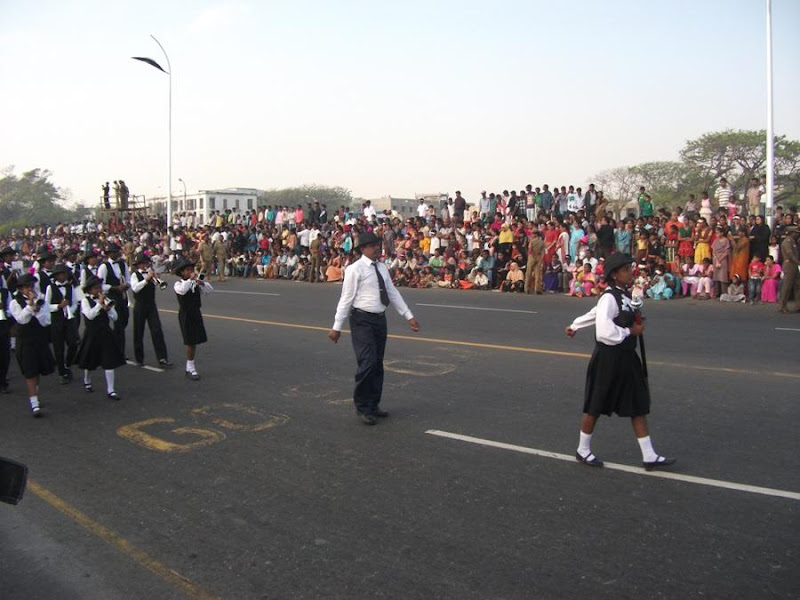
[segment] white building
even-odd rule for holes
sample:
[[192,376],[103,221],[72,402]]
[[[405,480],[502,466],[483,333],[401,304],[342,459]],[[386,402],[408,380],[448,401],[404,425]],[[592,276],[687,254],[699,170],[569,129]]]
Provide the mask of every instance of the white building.
[[[187,194],[174,194],[172,198],[173,215],[180,215],[184,213],[193,213],[197,222],[206,223],[213,212],[218,211],[222,214],[227,210],[235,210],[243,214],[248,210],[257,209],[257,201],[259,190],[252,188],[226,188],[215,190],[201,190],[195,193]],[[156,214],[164,214],[166,210],[166,198],[162,196],[146,199],[148,210]]]

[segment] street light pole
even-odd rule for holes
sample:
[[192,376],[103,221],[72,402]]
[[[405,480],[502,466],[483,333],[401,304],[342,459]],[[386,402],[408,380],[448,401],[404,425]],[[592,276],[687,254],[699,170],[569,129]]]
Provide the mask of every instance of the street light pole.
[[773,102],[773,75],[771,9],[771,0],[766,0],[766,41],[767,47],[766,51],[767,63],[767,128],[766,151],[766,211],[767,223],[771,229],[774,225],[774,133]]
[[183,210],[186,211],[188,210],[187,203],[187,190],[186,185],[182,178],[178,178],[179,182],[182,183],[183,187],[183,198],[184,202],[183,206]]
[[156,42],[164,54],[167,64],[167,70],[164,70],[157,62],[152,59],[143,57],[132,57],[133,59],[145,62],[167,74],[169,78],[168,105],[168,179],[167,192],[168,196],[167,201],[167,230],[172,225],[172,195],[171,191],[172,155],[172,93],[171,66],[169,58],[161,43],[151,33],[151,38]]

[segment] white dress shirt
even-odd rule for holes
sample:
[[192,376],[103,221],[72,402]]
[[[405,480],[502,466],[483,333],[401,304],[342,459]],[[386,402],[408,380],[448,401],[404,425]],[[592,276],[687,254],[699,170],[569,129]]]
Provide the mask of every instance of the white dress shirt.
[[587,313],[575,319],[569,327],[575,331],[589,326],[596,325],[596,340],[607,345],[618,345],[630,335],[630,329],[620,327],[612,321],[619,313],[617,302],[612,293],[603,293],[596,306]]
[[[384,313],[386,308],[381,301],[379,284],[373,262],[363,255],[360,259],[348,266],[345,270],[341,296],[337,307],[333,329],[340,332],[344,324],[353,308],[376,314]],[[378,269],[383,279],[390,302],[396,309],[401,316],[407,320],[412,319],[413,315],[392,282],[391,276],[386,266],[382,262],[377,262]]]
[[[36,299],[45,299],[45,304],[35,313],[28,303],[23,307],[21,307],[15,297],[11,299],[9,308],[12,315],[18,324],[24,325],[30,322],[32,318],[36,318],[42,327],[48,327],[51,323],[51,319],[50,310],[47,309],[48,299],[45,295],[36,292]],[[51,291],[48,285],[47,292]]]
[[[108,268],[109,260],[99,265],[97,272],[97,277],[103,282],[102,289],[104,293],[108,292],[112,286],[107,283],[108,273]],[[114,274],[121,284],[127,283],[127,278],[122,274],[122,270],[117,261],[109,261]]]
[[[97,317],[102,310],[104,310],[101,304],[96,298],[92,298],[95,302],[95,306],[91,306],[89,299],[90,298],[85,296],[81,301],[81,312],[86,319],[93,320]],[[119,316],[113,306],[108,312],[109,324],[117,320]]]
[[206,295],[214,290],[208,281],[203,282],[203,285],[199,285],[197,281],[190,279],[182,279],[175,282],[174,286],[174,290],[177,294],[182,295],[192,292],[194,288],[199,287],[202,294]]

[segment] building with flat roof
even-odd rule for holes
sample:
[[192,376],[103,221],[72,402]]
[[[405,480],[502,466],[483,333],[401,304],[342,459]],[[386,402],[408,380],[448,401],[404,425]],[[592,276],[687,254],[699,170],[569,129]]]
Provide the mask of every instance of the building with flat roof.
[[[222,213],[226,210],[236,210],[243,213],[249,210],[257,209],[257,201],[260,190],[253,188],[241,188],[236,187],[213,190],[200,190],[196,193],[186,194],[173,194],[172,199],[173,215],[180,215],[184,213],[190,213],[194,214],[196,222],[206,223],[210,215],[216,211]],[[161,196],[147,199],[148,210],[156,214],[166,214],[166,197]]]

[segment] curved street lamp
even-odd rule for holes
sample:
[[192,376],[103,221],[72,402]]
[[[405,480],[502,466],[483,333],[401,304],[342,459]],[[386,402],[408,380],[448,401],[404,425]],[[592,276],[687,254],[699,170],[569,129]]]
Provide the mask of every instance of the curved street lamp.
[[168,230],[172,223],[172,195],[171,191],[172,145],[172,135],[171,131],[172,113],[172,104],[171,65],[168,56],[161,43],[151,33],[151,38],[156,42],[162,51],[167,63],[167,70],[163,69],[155,60],[144,57],[132,57],[132,59],[144,62],[167,74],[169,78],[168,107],[168,177],[167,194],[168,192],[166,223]]

